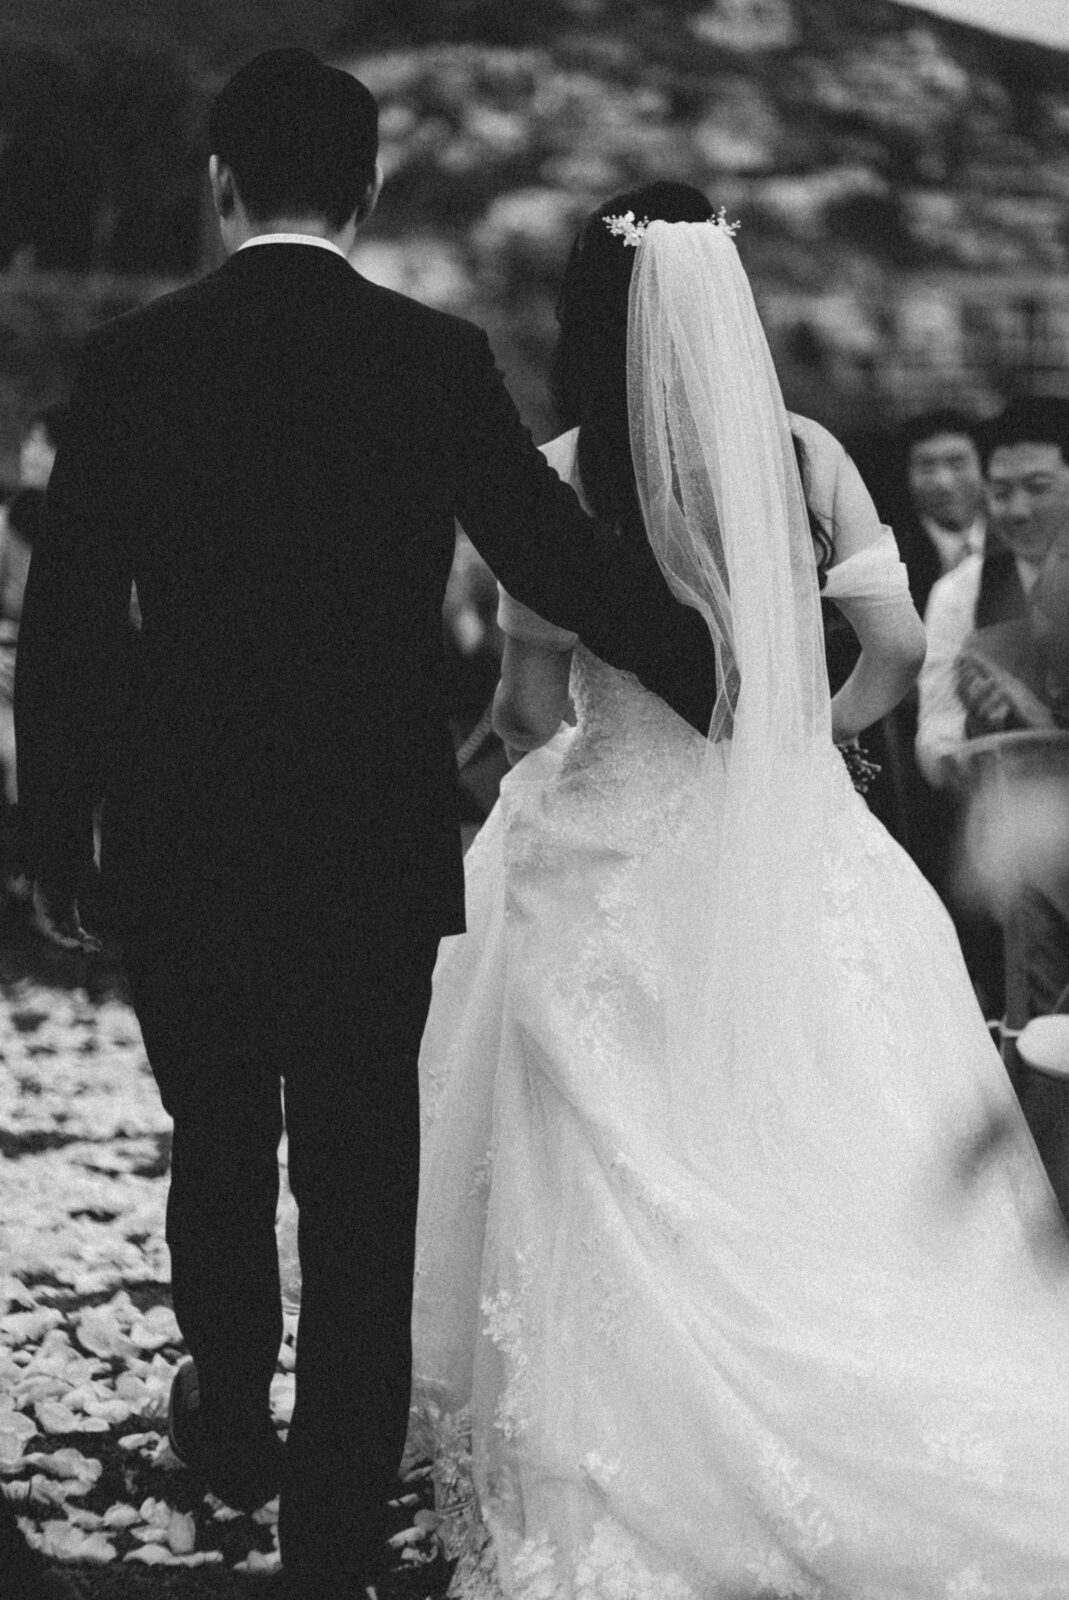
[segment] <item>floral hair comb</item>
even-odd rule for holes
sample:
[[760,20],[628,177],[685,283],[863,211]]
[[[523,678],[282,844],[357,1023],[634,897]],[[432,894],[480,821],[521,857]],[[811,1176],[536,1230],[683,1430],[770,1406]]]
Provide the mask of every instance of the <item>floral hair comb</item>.
[[[610,216],[603,219],[611,234],[622,238],[625,247],[636,248],[650,225],[649,217],[636,221],[633,211],[629,211],[622,215]],[[721,206],[716,216],[707,220],[733,239],[742,224],[737,220],[731,222],[727,220],[725,207]]]

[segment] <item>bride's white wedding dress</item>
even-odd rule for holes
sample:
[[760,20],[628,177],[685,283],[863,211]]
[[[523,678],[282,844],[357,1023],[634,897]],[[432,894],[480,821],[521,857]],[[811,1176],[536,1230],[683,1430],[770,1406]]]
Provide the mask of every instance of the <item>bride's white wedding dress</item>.
[[[1069,1295],[1062,1227],[1046,1179],[973,996],[950,921],[930,887],[857,796],[830,743],[822,830],[815,847],[802,988],[784,971],[782,1011],[704,1038],[705,1088],[682,1093],[676,1058],[693,999],[685,991],[692,956],[711,936],[701,859],[718,780],[702,774],[707,743],[633,679],[577,648],[571,681],[578,722],[516,765],[466,861],[470,934],[444,942],[421,1060],[424,1142],[415,1308],[413,1451],[431,1453],[460,1595],[547,1600],[736,1600],[759,1596],[833,1600],[1020,1600],[1069,1595]],[[891,537],[832,568],[826,594],[879,604],[901,596],[905,579]],[[558,472],[575,482],[574,434],[548,448]],[[546,626],[505,599],[504,626],[523,633]]]

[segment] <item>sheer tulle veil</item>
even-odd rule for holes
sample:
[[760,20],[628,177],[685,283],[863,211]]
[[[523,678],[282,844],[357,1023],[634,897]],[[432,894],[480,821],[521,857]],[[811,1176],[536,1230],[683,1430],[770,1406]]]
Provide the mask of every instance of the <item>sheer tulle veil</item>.
[[[787,1056],[812,1049],[813,1037],[795,1027],[787,1041],[779,1019],[813,1017],[821,979],[814,965],[813,918],[819,898],[822,818],[841,765],[833,750],[815,556],[785,405],[750,286],[729,230],[721,224],[653,221],[639,238],[630,289],[627,356],[629,421],[637,490],[650,544],[674,593],[704,615],[716,648],[721,686],[710,729],[705,774],[709,802],[697,815],[705,836],[687,852],[681,894],[691,910],[665,936],[677,939],[677,1003],[666,1008],[682,1132],[695,1126],[693,1113],[733,1082],[733,1061],[778,1063],[762,1086],[733,1083],[733,1113],[754,1093],[789,1093]],[[720,1063],[711,1075],[710,1049]]]
[[830,714],[812,540],[783,398],[749,284],[729,230],[718,223],[672,223],[653,221],[640,239],[630,290],[627,353],[631,445],[640,500],[650,543],[675,593],[703,613],[717,647],[722,687],[709,736],[716,741],[731,728],[735,739],[753,739],[782,753],[830,735]]

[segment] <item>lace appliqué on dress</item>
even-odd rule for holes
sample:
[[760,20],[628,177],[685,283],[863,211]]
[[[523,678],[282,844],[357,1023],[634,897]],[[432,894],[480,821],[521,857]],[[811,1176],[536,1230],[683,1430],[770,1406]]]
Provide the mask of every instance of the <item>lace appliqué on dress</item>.
[[[517,1600],[627,1600],[699,1600],[696,1592],[684,1579],[673,1573],[653,1571],[643,1558],[635,1540],[611,1517],[605,1516],[595,1520],[590,1537],[564,1557],[545,1532],[523,1540],[509,1563],[509,1593]],[[450,1594],[458,1600],[478,1600],[478,1590],[458,1583],[459,1567]],[[562,1565],[570,1574],[570,1582],[560,1578]]]
[[587,1235],[582,1241],[583,1264],[585,1275],[584,1293],[593,1300],[593,1318],[595,1331],[607,1350],[614,1354],[619,1350],[624,1331],[627,1302],[626,1289],[618,1273],[609,1264],[614,1258],[606,1248],[598,1230]]
[[451,1412],[445,1409],[429,1387],[417,1386],[412,1408],[405,1457],[406,1464],[431,1459],[436,1512],[441,1519],[436,1534],[446,1560],[457,1561],[449,1591],[450,1596],[463,1596],[465,1600],[503,1600],[491,1535],[482,1518],[474,1484],[471,1413],[467,1407]]
[[697,1600],[694,1590],[680,1577],[667,1573],[655,1574],[643,1560],[635,1541],[611,1518],[606,1517],[596,1523],[590,1540],[575,1562],[574,1594],[577,1600]]
[[933,1463],[945,1466],[964,1484],[974,1484],[999,1495],[1003,1490],[1006,1480],[1006,1467],[1003,1452],[994,1438],[966,1425],[960,1412],[950,1415],[929,1417],[922,1425],[922,1440],[929,1458]]
[[770,1513],[781,1527],[791,1546],[806,1561],[813,1560],[835,1542],[835,1528],[797,1458],[784,1445],[768,1441],[762,1449],[760,1463],[762,1472],[761,1501],[766,1513]]
[[839,803],[831,836],[826,842],[824,894],[820,922],[823,943],[834,964],[835,979],[849,995],[854,1012],[864,1019],[871,1041],[892,1056],[896,1045],[893,1023],[886,1001],[886,945],[893,932],[878,925],[878,909],[870,905],[871,879],[864,860],[894,853],[891,839],[872,820],[844,771],[836,774]]
[[502,1289],[482,1299],[481,1306],[487,1334],[503,1355],[508,1375],[498,1399],[494,1423],[505,1439],[517,1439],[529,1426],[527,1387],[530,1365],[527,1342],[530,1335],[525,1310],[533,1279],[533,1271],[528,1252],[519,1252],[516,1264],[516,1290]]

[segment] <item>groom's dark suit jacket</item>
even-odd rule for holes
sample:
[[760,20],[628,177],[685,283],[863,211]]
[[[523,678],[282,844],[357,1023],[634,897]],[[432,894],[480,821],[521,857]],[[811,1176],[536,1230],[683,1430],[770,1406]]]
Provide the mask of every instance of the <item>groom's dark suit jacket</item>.
[[[302,244],[272,244],[243,250],[203,281],[103,327],[88,340],[28,582],[20,634],[16,702],[20,803],[31,872],[76,883],[92,863],[92,804],[106,793],[104,867],[124,926],[149,931],[176,918],[191,884],[279,887],[286,895],[340,896],[368,915],[445,933],[463,927],[463,880],[456,822],[456,772],[444,701],[441,608],[457,518],[510,592],[639,678],[703,731],[713,702],[714,666],[704,623],[672,599],[647,549],[634,549],[585,517],[523,431],[481,331],[369,283],[335,253]],[[131,685],[126,621],[132,579],[144,617],[140,659]]]

